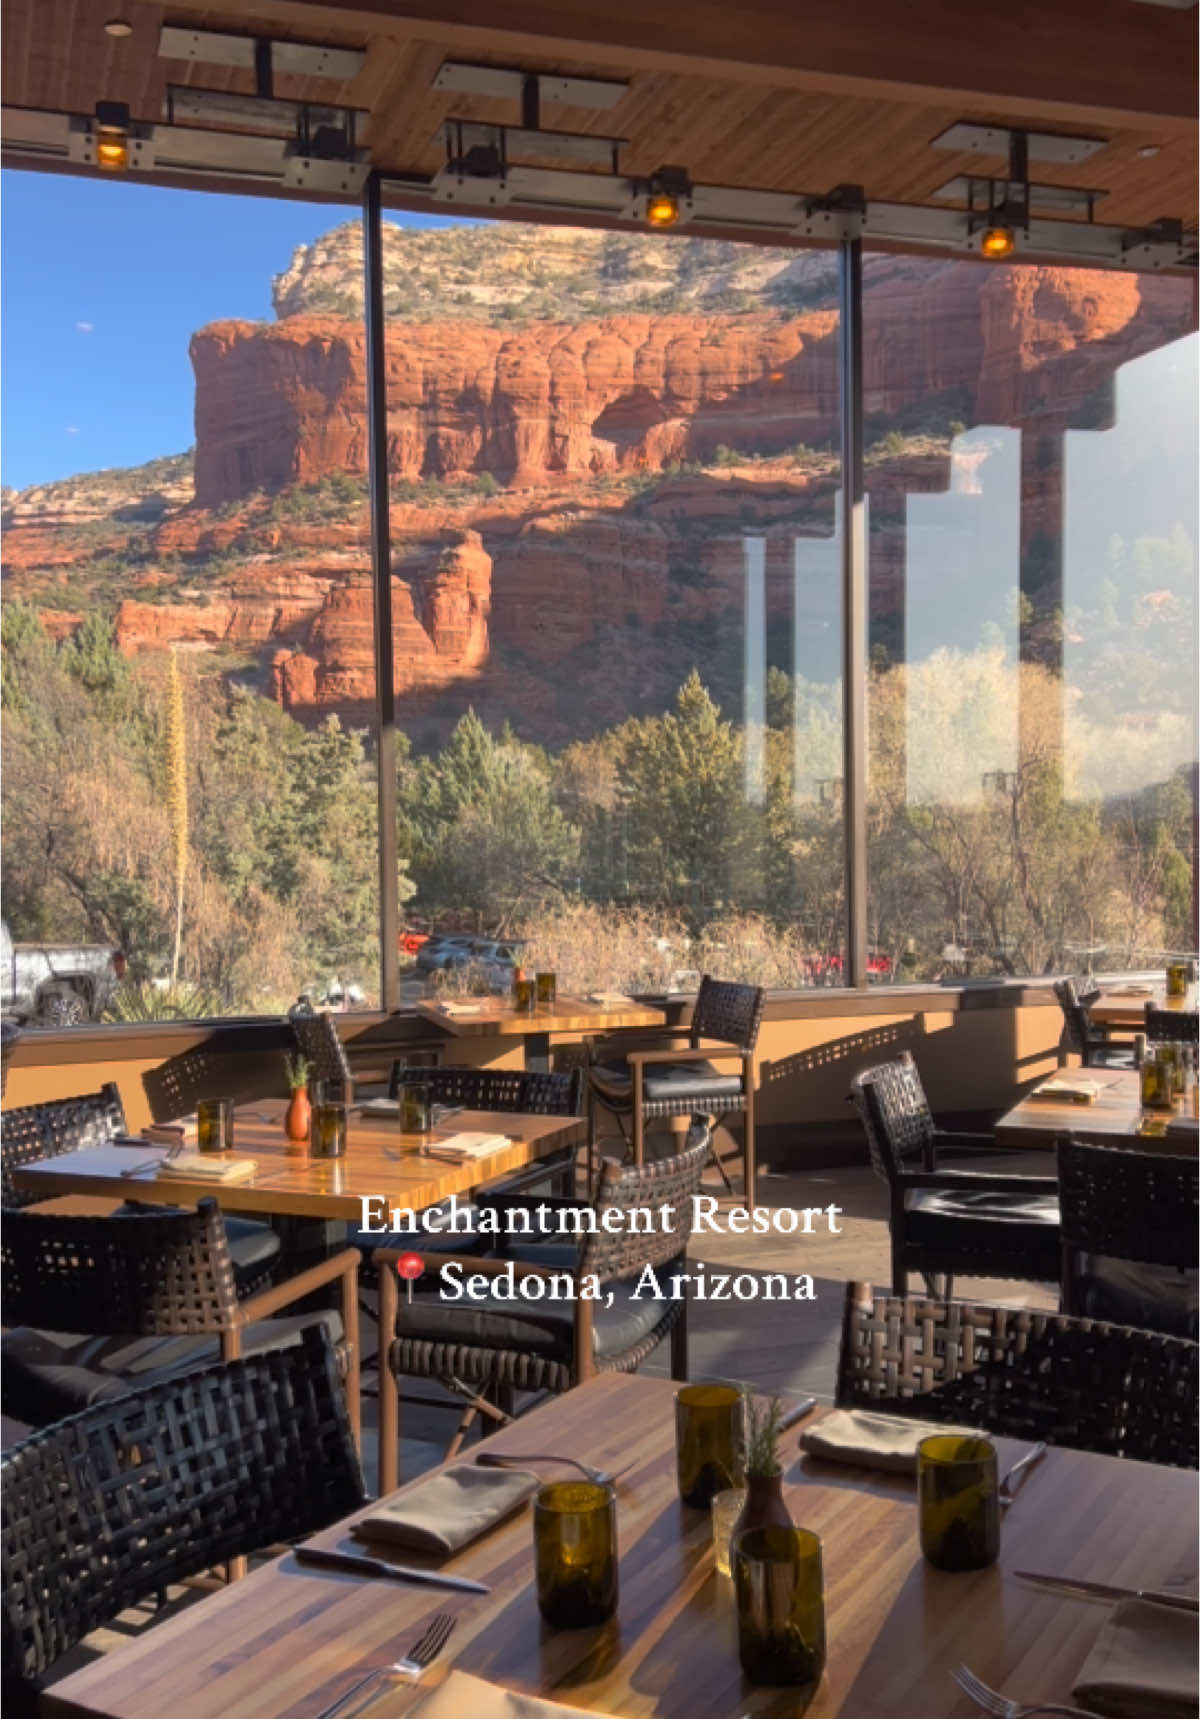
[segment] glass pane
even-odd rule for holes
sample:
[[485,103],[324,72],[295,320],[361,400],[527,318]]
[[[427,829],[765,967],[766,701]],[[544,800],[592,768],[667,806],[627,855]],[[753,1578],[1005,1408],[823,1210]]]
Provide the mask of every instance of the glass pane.
[[1196,948],[1191,908],[1197,743],[1195,693],[1197,339],[1190,282],[1093,271],[882,257],[867,259],[864,299],[872,650],[870,693],[870,923],[882,977],[926,979],[1136,967],[1161,963],[1164,951]]
[[36,1022],[279,1013],[301,992],[342,1005],[375,1004],[379,993],[372,608],[362,454],[364,403],[361,324],[288,315],[292,252],[345,218],[342,210],[8,172],[5,295],[4,911],[17,951],[5,968],[4,1008]]
[[[406,999],[431,986],[505,990],[518,967],[554,969],[562,992],[694,987],[703,971],[781,986],[840,979],[843,911],[840,734],[840,605],[835,505],[839,446],[836,257],[661,236],[385,216],[391,514],[401,757],[401,848],[408,882]],[[310,290],[325,290],[315,257]]]

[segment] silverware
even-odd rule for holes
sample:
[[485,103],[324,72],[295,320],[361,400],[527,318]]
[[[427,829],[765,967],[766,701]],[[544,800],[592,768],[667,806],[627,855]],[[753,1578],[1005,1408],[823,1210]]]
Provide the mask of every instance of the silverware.
[[180,1141],[168,1146],[153,1159],[143,1161],[137,1164],[122,1169],[119,1173],[122,1178],[134,1177],[151,1169],[156,1169],[164,1162],[178,1158],[184,1150],[184,1142]]
[[544,1453],[525,1455],[485,1452],[475,1455],[475,1465],[490,1467],[524,1466],[542,1462],[553,1462],[567,1465],[581,1472],[591,1482],[598,1485],[609,1485],[635,1465],[631,1462],[619,1470],[611,1472],[585,1464],[572,1458]]
[[378,1680],[394,1676],[409,1677],[416,1681],[442,1651],[458,1621],[449,1614],[441,1613],[434,1617],[423,1634],[404,1657],[390,1665],[372,1669],[356,1681],[348,1691],[334,1703],[323,1710],[317,1719],[348,1719],[361,1705],[355,1699]]
[[491,1591],[486,1585],[467,1578],[425,1569],[397,1565],[365,1555],[340,1552],[305,1546],[297,1546],[292,1550],[298,1562],[311,1566],[374,1578],[385,1578],[476,1594],[487,1594]]
[[1006,1508],[1013,1503],[1023,1481],[1030,1471],[1045,1456],[1048,1446],[1043,1440],[1033,1445],[1021,1459],[1011,1466],[1002,1478],[999,1487],[999,1498],[1001,1506]]
[[1071,1578],[1025,1571],[1015,1571],[1016,1577],[1059,1591],[1108,1600],[1137,1598],[1195,1613],[1200,1612],[1200,1598],[1158,1590],[1114,1586],[1080,1578]]
[[983,1682],[964,1665],[960,1665],[952,1674],[953,1679],[976,1705],[995,1719],[1032,1719],[1036,1715],[1058,1716],[1062,1719],[1101,1719],[1094,1711],[1060,1703],[1021,1703],[1006,1697]]
[[779,1430],[782,1433],[808,1416],[817,1407],[817,1399],[811,1396],[804,1399],[786,1412],[780,1421]]

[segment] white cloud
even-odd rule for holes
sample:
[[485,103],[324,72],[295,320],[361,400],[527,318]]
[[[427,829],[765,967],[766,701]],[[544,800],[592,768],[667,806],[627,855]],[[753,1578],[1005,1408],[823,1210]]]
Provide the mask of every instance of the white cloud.
[[80,432],[78,426],[66,426],[65,433],[69,435],[78,435]]
[[76,330],[82,334],[89,334],[94,331],[94,324],[89,321],[81,321],[76,321]]

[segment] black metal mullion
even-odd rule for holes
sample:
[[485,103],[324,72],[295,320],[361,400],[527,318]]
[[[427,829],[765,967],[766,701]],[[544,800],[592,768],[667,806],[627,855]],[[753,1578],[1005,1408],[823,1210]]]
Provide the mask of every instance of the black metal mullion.
[[390,1013],[399,1007],[399,946],[396,751],[396,712],[391,574],[390,510],[388,480],[388,439],[380,175],[372,171],[365,181],[363,207],[370,509],[376,709],[376,736],[378,803],[379,905],[381,1007]]
[[843,658],[843,797],[846,928],[845,982],[856,989],[867,986],[867,885],[866,840],[868,598],[863,442],[862,239],[849,237],[842,242],[840,257],[840,394],[841,416],[841,543]]

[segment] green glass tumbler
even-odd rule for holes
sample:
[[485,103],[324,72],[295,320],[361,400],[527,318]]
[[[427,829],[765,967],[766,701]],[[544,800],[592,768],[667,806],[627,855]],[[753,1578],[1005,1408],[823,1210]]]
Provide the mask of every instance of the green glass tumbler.
[[537,1004],[539,1008],[551,1008],[556,1004],[557,987],[556,974],[552,972],[538,972],[535,979]]
[[682,1388],[675,1396],[677,1468],[678,1488],[682,1501],[692,1507],[708,1510],[715,1495],[744,1483],[744,1406],[741,1393],[734,1387],[711,1385],[693,1385]]
[[519,978],[514,981],[513,988],[513,1001],[514,1009],[519,1013],[532,1013],[535,1007],[536,997],[535,980]]
[[400,1109],[401,1129],[404,1134],[426,1135],[430,1132],[432,1124],[432,1090],[429,1082],[417,1079],[407,1078],[401,1088],[400,1097]]
[[824,1599],[821,1543],[815,1534],[800,1528],[770,1527],[743,1532],[732,1552],[732,1567],[737,1609],[739,1654],[743,1672],[752,1683],[814,1690],[823,1673],[826,1654]]
[[326,1101],[313,1105],[310,1144],[311,1155],[315,1158],[340,1158],[345,1154],[347,1141],[347,1110],[345,1104]]
[[1166,970],[1166,996],[1173,998],[1186,997],[1188,988],[1188,966],[1185,962],[1167,964]]
[[618,1599],[618,1565],[615,1498],[610,1486],[570,1482],[544,1485],[535,1496],[533,1509],[537,1602],[543,1618],[556,1629],[578,1629],[604,1624],[616,1613]]
[[234,1109],[233,1100],[226,1098],[198,1100],[196,1111],[197,1119],[197,1145],[201,1153],[231,1151],[234,1143]]
[[996,1450],[988,1439],[944,1433],[924,1438],[918,1446],[918,1486],[920,1542],[924,1557],[937,1568],[954,1572],[982,1569],[994,1563],[998,1555],[1000,1538],[1000,1508]]

